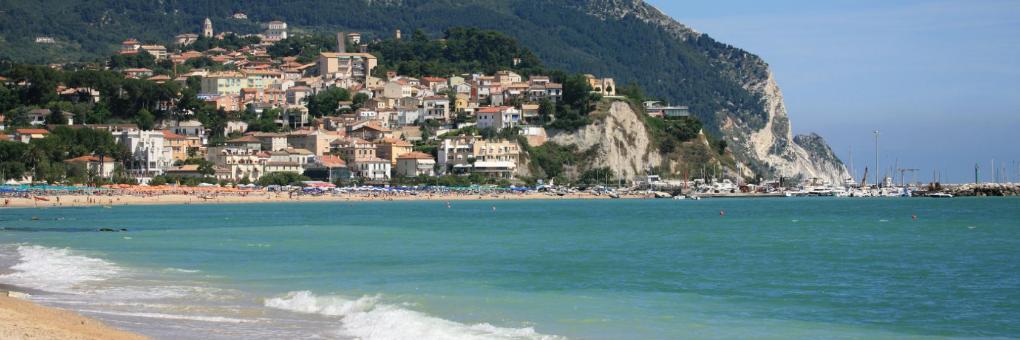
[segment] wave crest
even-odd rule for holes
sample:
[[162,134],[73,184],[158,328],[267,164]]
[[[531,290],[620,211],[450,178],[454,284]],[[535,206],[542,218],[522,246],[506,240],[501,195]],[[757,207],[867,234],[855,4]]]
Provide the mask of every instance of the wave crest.
[[531,339],[543,340],[566,339],[558,336],[539,334],[532,327],[518,328],[497,327],[487,323],[468,325],[381,303],[378,296],[366,296],[353,300],[337,296],[317,296],[308,291],[297,291],[288,293],[283,296],[266,299],[263,305],[267,307],[302,313],[341,317],[341,334],[362,339],[382,340],[397,339]]
[[19,286],[32,287],[47,291],[59,293],[79,293],[82,285],[90,282],[103,281],[114,277],[123,270],[114,264],[101,259],[73,254],[70,249],[53,248],[34,245],[19,245],[16,250],[20,257],[20,262],[10,267],[14,272],[0,276],[0,281]]

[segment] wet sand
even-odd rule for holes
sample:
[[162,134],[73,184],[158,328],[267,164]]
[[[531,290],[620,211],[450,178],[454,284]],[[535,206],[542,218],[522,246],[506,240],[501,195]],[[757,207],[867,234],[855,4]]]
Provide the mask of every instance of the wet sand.
[[41,306],[18,298],[8,297],[7,291],[0,287],[0,339],[38,339],[71,340],[90,340],[94,339],[125,340],[146,339],[145,337],[111,328],[96,320],[88,318],[66,310]]

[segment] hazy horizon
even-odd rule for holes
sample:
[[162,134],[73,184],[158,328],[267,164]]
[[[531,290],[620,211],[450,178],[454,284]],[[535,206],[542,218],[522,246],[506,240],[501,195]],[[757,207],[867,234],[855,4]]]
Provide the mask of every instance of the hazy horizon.
[[784,94],[795,134],[815,132],[823,136],[841,159],[848,164],[851,147],[856,176],[859,181],[865,165],[874,169],[874,130],[881,130],[880,149],[883,173],[898,164],[900,168],[917,168],[917,180],[929,182],[935,169],[941,172],[942,182],[973,182],[975,162],[981,165],[981,181],[992,181],[991,161],[995,159],[997,168],[1006,167],[1009,180],[1020,183],[1020,148],[1016,148],[1020,106],[1020,1],[828,1],[785,0],[765,3],[743,0],[703,3],[682,3],[666,0],[647,1],[684,24],[724,42],[759,55],[769,63]]

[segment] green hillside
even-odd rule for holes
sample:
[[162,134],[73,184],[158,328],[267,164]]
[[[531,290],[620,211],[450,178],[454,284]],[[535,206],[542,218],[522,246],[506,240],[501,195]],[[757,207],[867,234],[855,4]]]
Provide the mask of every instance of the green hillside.
[[[8,0],[0,4],[0,56],[23,62],[43,63],[101,59],[116,50],[118,43],[128,37],[153,42],[170,43],[174,35],[187,32],[197,33],[205,16],[212,18],[216,30],[243,33],[260,32],[262,23],[274,20],[285,20],[293,30],[326,33],[342,30],[363,32],[368,40],[389,39],[396,28],[409,33],[420,29],[435,37],[450,27],[473,27],[502,31],[533,51],[547,67],[616,78],[618,84],[638,83],[653,97],[691,106],[691,110],[714,132],[719,111],[734,114],[753,125],[761,125],[765,120],[758,97],[747,92],[726,75],[728,70],[711,56],[745,53],[703,35],[695,39],[677,39],[661,28],[632,16],[603,20],[584,12],[598,6],[600,1],[516,0],[495,2],[478,0],[433,0],[376,1],[354,0],[324,1],[300,0],[283,2],[266,0],[222,1],[176,0],[161,1],[95,0],[86,2],[62,0]],[[34,43],[35,36],[51,36],[57,40],[56,46]],[[248,20],[231,19],[230,15],[237,11],[247,13]]]

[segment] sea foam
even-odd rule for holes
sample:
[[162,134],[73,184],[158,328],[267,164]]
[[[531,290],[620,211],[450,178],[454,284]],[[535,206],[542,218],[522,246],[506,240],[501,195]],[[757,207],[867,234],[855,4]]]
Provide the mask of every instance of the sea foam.
[[112,263],[100,259],[74,254],[68,249],[55,248],[32,245],[18,245],[17,250],[21,261],[9,268],[15,272],[0,276],[0,282],[58,293],[81,293],[82,285],[90,282],[103,281],[116,276],[122,269]]
[[337,296],[317,296],[308,291],[295,291],[282,296],[266,299],[265,306],[278,309],[302,313],[339,317],[341,321],[341,334],[361,339],[383,340],[394,339],[539,339],[544,340],[565,339],[559,336],[539,334],[532,327],[518,328],[497,327],[487,323],[469,325],[439,318],[422,313],[379,302],[379,296],[366,296],[353,300]]

